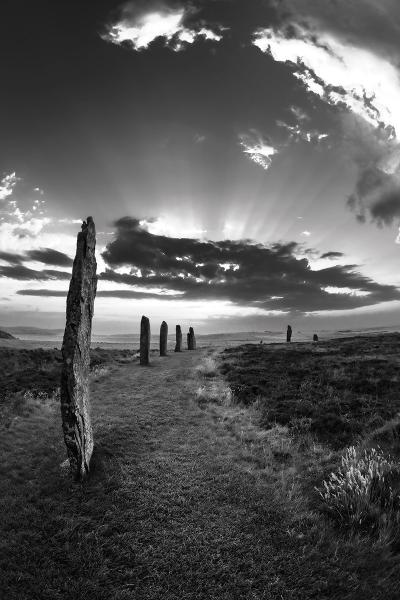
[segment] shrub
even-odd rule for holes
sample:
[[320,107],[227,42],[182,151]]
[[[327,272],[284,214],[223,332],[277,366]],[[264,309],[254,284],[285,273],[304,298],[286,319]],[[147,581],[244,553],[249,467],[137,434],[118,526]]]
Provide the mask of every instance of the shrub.
[[378,538],[392,538],[397,535],[400,511],[400,497],[397,489],[400,482],[400,468],[390,456],[385,456],[379,447],[359,453],[354,446],[347,448],[341,462],[341,466],[336,473],[331,473],[328,479],[324,481],[322,489],[317,490],[326,507],[332,516],[342,525],[349,527],[354,531],[369,531],[375,533]]

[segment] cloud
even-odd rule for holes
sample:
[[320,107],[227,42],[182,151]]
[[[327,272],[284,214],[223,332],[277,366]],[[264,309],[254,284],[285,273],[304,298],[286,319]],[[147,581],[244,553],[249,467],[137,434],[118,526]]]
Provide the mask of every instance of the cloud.
[[359,222],[365,223],[368,219],[380,226],[391,225],[394,220],[400,216],[400,146],[396,140],[391,137],[387,130],[381,129],[374,129],[368,124],[354,117],[347,117],[343,122],[343,146],[346,153],[354,162],[357,167],[357,180],[353,191],[348,198],[348,206],[356,215]]
[[67,297],[68,290],[65,291],[45,289],[22,289],[15,292],[19,295],[26,296],[49,297]]
[[310,143],[318,144],[325,140],[329,137],[329,134],[320,132],[316,129],[310,129],[301,121],[297,122],[294,126],[281,120],[278,120],[276,124],[281,128],[286,130],[289,134],[289,142],[293,141],[295,142],[300,141],[304,141]]
[[56,270],[45,270],[39,271],[32,269],[20,264],[14,264],[16,265],[0,266],[0,277],[5,277],[18,280],[58,280],[66,280],[70,279],[71,275],[70,273]]
[[350,196],[348,200],[348,205],[356,214],[358,220],[363,223],[366,221],[367,212],[373,222],[374,221],[379,225],[391,225],[395,218],[400,218],[400,182],[399,177],[385,173],[373,166],[360,172],[355,190]]
[[323,253],[320,257],[322,259],[339,259],[343,257],[345,255],[341,252],[330,251],[330,252]]
[[25,258],[24,256],[20,254],[3,251],[0,251],[0,260],[6,261],[7,262],[11,264],[18,264],[22,262]]
[[181,50],[185,44],[192,44],[199,38],[210,41],[219,42],[222,38],[222,30],[220,26],[216,31],[203,24],[194,24],[188,27],[187,22],[193,15],[193,9],[178,5],[172,7],[162,2],[147,2],[141,6],[133,2],[127,2],[122,7],[117,21],[107,27],[107,32],[101,37],[106,41],[119,45],[127,43],[136,51],[147,49],[153,41],[161,38],[165,40],[165,45],[176,51]]
[[[400,292],[395,286],[382,285],[363,275],[357,270],[357,265],[338,265],[318,270],[312,270],[307,259],[297,257],[301,248],[294,242],[285,244],[279,243],[268,246],[254,243],[248,240],[236,241],[226,240],[217,242],[183,238],[175,238],[149,233],[136,218],[125,217],[115,222],[116,236],[107,246],[102,256],[108,267],[99,277],[99,288],[102,280],[128,286],[140,286],[142,290],[158,288],[165,293],[169,291],[185,300],[224,300],[239,306],[254,307],[267,311],[274,310],[280,311],[309,312],[323,310],[345,309],[375,305],[385,301],[400,299]],[[325,254],[332,257],[341,253],[332,253]],[[124,266],[124,272],[117,272]]]
[[[149,298],[160,298],[160,294],[148,291],[144,292],[132,290],[126,290],[117,289],[113,290],[101,290],[96,292],[96,297],[101,298],[137,299],[137,300]],[[21,289],[16,292],[18,295],[40,297],[67,297],[67,291],[46,289]],[[179,295],[170,294],[161,297],[165,300],[175,300],[179,298]]]
[[250,132],[239,135],[240,144],[243,149],[243,152],[254,162],[266,170],[271,166],[272,158],[277,152],[277,149],[272,146],[269,141],[256,131],[252,129]]
[[56,266],[62,266],[66,267],[72,265],[73,261],[70,257],[63,253],[53,249],[49,248],[41,248],[43,249],[31,250],[26,253],[26,257],[31,260],[44,263],[44,264]]
[[[265,170],[269,169],[273,161],[273,157],[278,154],[293,143],[304,142],[319,145],[329,137],[329,134],[322,132],[315,128],[311,128],[307,122],[309,118],[302,110],[297,107],[291,107],[290,112],[290,118],[295,120],[294,124],[289,123],[280,119],[276,121],[276,125],[282,131],[275,136],[277,141],[272,142],[268,136],[263,135],[258,131],[254,129],[239,135],[239,141],[244,153],[251,160],[260,166]],[[281,135],[283,130],[286,135]]]
[[[309,93],[335,109],[343,126],[341,139],[336,134],[336,142],[352,158],[358,169],[358,177],[355,189],[349,199],[349,206],[354,210],[359,221],[366,222],[367,218],[379,225],[389,225],[400,216],[400,94],[400,49],[398,43],[400,31],[400,7],[391,0],[384,0],[378,3],[367,0],[336,0],[332,2],[318,2],[314,0],[283,0],[275,5],[281,20],[279,26],[255,30],[253,38],[253,44],[276,61],[285,63]],[[295,138],[304,137],[304,122],[299,127],[280,122]],[[310,130],[305,136],[311,141],[314,133]],[[346,129],[350,124],[350,132]]]
[[[275,61],[287,63],[292,66],[295,77],[301,81],[309,91],[331,105],[341,105],[358,114],[371,124],[378,126],[382,123],[393,127],[400,132],[400,111],[398,105],[398,100],[400,93],[400,83],[397,68],[386,60],[367,49],[354,46],[334,36],[331,32],[315,30],[311,22],[307,26],[293,23],[279,30],[265,29],[256,32],[252,43],[263,52],[269,53]],[[368,65],[368,77],[365,77],[365,65]]]
[[35,249],[27,251],[23,254],[13,253],[5,251],[0,251],[0,259],[11,264],[18,264],[29,261],[41,262],[41,263],[53,266],[67,267],[73,265],[73,260],[65,254],[56,250],[49,248],[43,248],[39,249]]
[[330,31],[336,36],[350,44],[367,48],[395,63],[400,54],[398,40],[400,29],[400,7],[397,0],[338,0],[321,2],[320,0],[280,0],[274,3],[282,21],[290,18],[299,22],[311,23],[317,29]]
[[20,179],[17,177],[15,172],[9,174],[4,176],[0,181],[0,201],[4,200],[12,195],[15,186]]
[[[0,248],[8,251],[10,248],[21,247],[21,240],[35,239],[52,220],[46,215],[45,201],[42,196],[42,192],[39,188],[35,188],[26,181],[12,173],[4,178],[1,183],[0,190],[0,197],[3,201],[2,208],[0,215]],[[25,247],[30,244],[25,244]]]

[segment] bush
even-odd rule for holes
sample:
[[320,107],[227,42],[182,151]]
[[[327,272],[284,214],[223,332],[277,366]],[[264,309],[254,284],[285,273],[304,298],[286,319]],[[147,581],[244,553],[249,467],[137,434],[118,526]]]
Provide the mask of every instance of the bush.
[[367,531],[375,533],[378,538],[392,539],[398,535],[398,527],[400,520],[400,498],[399,494],[400,474],[400,469],[390,456],[385,456],[379,447],[359,453],[353,445],[346,450],[341,462],[341,466],[336,473],[331,473],[328,479],[323,482],[323,488],[317,490],[327,509],[339,524],[351,528],[353,532]]

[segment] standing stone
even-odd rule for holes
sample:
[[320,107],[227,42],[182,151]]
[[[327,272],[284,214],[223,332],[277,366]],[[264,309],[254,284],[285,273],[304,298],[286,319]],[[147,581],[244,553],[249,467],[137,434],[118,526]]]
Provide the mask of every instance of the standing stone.
[[314,334],[313,337],[313,342],[316,343],[319,341],[318,335],[316,334]]
[[160,328],[160,356],[167,356],[167,349],[168,331],[168,327],[167,322],[163,321]]
[[67,298],[66,317],[66,324],[62,348],[63,363],[62,368],[60,393],[61,403],[62,426],[71,470],[76,479],[82,479],[88,474],[93,447],[93,435],[89,412],[89,380],[91,328],[97,284],[95,251],[96,237],[95,225],[91,216],[85,221],[82,225],[82,231],[78,234],[76,255],[74,260],[69,290]]
[[175,352],[181,352],[182,350],[182,332],[181,327],[180,325],[176,325],[176,339]]
[[292,329],[290,325],[288,325],[287,330],[287,342],[291,342],[292,333]]
[[190,328],[191,332],[192,342],[192,349],[195,350],[196,348],[196,338],[194,333],[194,329],[192,328]]
[[191,342],[190,339],[190,333],[187,333],[187,346],[188,350],[192,349],[190,347]]
[[188,350],[195,350],[196,348],[196,341],[194,333],[194,330],[191,326],[189,329],[189,333],[187,334],[188,346]]
[[140,364],[145,366],[149,365],[151,332],[150,329],[150,321],[146,316],[142,316],[141,320],[140,337]]

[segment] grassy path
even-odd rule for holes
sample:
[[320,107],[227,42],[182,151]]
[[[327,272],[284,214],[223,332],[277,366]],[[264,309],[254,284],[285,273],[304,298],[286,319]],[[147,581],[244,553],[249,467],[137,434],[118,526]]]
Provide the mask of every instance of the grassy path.
[[117,365],[92,383],[92,399],[96,449],[92,477],[83,485],[73,484],[60,466],[65,458],[57,406],[42,406],[12,423],[2,436],[1,449],[4,458],[0,474],[5,485],[0,507],[5,529],[0,542],[0,597],[10,600],[54,600],[203,599],[296,600],[364,597],[359,579],[342,571],[336,556],[323,558],[290,529],[284,510],[275,499],[272,480],[250,464],[242,444],[224,425],[216,412],[198,407],[194,394],[199,384],[195,369],[202,351],[154,359],[150,368],[140,368],[137,364]]

